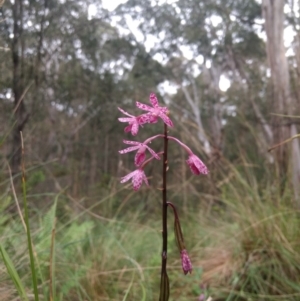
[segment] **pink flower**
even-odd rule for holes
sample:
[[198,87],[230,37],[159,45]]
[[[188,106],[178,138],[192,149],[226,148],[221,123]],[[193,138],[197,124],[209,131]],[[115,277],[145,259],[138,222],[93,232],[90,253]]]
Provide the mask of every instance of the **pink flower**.
[[123,177],[122,176],[121,183],[124,183],[128,181],[132,178],[132,182],[134,190],[137,191],[141,186],[144,180],[147,186],[149,186],[147,178],[143,170],[142,169],[138,169],[134,171]]
[[[166,124],[171,127],[173,127],[173,124],[170,118],[166,115],[168,111],[169,110],[165,107],[163,107],[159,106],[157,98],[155,94],[153,93],[151,93],[149,98],[153,108],[147,105],[143,104],[139,102],[136,102],[136,106],[141,109],[147,111],[151,113],[151,115],[155,117],[155,118],[160,117],[164,122]],[[149,123],[155,123],[150,121],[149,121]]]
[[135,136],[138,132],[139,128],[139,125],[142,125],[146,123],[153,123],[150,121],[154,118],[151,118],[148,114],[144,114],[136,117],[136,116],[131,115],[122,109],[120,108],[118,108],[121,112],[130,117],[125,117],[119,118],[117,119],[121,122],[127,122],[130,124],[123,130],[126,132],[131,132],[131,134]]
[[199,297],[198,300],[199,301],[205,301],[205,294],[202,293]]
[[146,157],[146,155],[145,153],[147,148],[153,157],[159,160],[160,159],[159,155],[152,150],[146,143],[141,143],[136,141],[132,141],[124,140],[123,141],[125,144],[134,145],[134,146],[119,151],[120,154],[124,154],[129,152],[137,150],[137,152],[135,156],[135,165],[138,166],[142,164],[140,163],[143,163]]
[[157,123],[158,119],[157,116],[154,115],[150,113],[145,114],[148,116],[148,123]]
[[186,250],[184,248],[181,252],[181,256],[182,268],[185,275],[189,272],[190,274],[192,271],[192,265],[190,259]]
[[197,175],[202,174],[208,174],[208,170],[204,163],[195,155],[194,154],[190,154],[189,158],[186,161],[190,168],[192,172],[193,173]]

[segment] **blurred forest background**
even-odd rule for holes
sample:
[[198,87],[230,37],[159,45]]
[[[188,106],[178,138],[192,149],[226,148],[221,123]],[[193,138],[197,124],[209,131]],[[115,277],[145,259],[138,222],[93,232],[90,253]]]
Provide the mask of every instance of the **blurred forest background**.
[[[170,249],[169,262],[171,289],[170,300],[204,300],[210,296],[214,300],[300,300],[300,287],[298,276],[300,272],[300,154],[299,139],[294,139],[268,152],[269,148],[299,134],[300,98],[300,3],[296,0],[172,0],[129,0],[110,10],[99,0],[1,0],[0,13],[0,241],[10,256],[31,299],[32,293],[25,232],[17,208],[17,202],[22,208],[20,130],[24,137],[27,191],[33,240],[38,264],[39,290],[42,300],[49,300],[49,295],[58,300],[158,300],[161,241],[160,209],[161,163],[156,161],[145,168],[151,187],[143,186],[139,192],[133,192],[130,185],[120,185],[120,177],[134,170],[133,155],[119,155],[118,150],[125,148],[122,139],[142,140],[163,131],[162,123],[144,126],[134,139],[124,132],[124,124],[118,123],[118,106],[135,115],[135,101],[147,103],[150,92],[155,92],[161,104],[169,107],[175,127],[169,132],[183,141],[205,162],[210,171],[208,176],[194,177],[186,164],[186,154],[175,145],[170,144],[169,197],[178,207],[186,240],[194,267],[193,275],[183,276],[175,245],[170,214]],[[4,265],[0,263],[0,300],[20,300]],[[151,145],[156,151],[162,150],[159,140]],[[51,248],[55,250],[55,264],[49,260]],[[55,265],[55,274],[49,274],[49,268]],[[55,247],[53,241],[53,229],[55,229]]]

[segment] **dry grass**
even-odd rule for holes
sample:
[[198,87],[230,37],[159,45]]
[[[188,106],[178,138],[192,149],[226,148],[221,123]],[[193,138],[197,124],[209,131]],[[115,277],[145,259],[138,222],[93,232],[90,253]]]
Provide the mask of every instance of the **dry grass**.
[[237,258],[234,254],[236,251],[228,248],[225,244],[219,248],[206,248],[204,255],[196,264],[203,268],[203,274],[201,280],[202,283],[208,286],[213,287],[220,287],[228,282],[236,272],[241,270],[243,264],[243,260]]

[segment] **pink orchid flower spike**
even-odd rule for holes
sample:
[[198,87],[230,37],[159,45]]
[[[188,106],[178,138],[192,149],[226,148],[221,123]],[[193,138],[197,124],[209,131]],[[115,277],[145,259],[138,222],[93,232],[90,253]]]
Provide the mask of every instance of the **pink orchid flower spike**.
[[130,124],[123,130],[126,132],[132,132],[130,133],[134,136],[137,135],[139,129],[139,125],[142,125],[149,122],[149,116],[146,115],[148,114],[144,114],[136,117],[136,116],[131,115],[122,109],[118,107],[118,108],[121,112],[130,117],[122,117],[117,119],[121,122],[127,122]]
[[155,118],[160,117],[164,122],[166,124],[171,127],[173,127],[173,123],[169,117],[167,116],[168,110],[166,107],[163,107],[159,106],[157,97],[156,96],[154,93],[151,93],[149,98],[151,103],[153,107],[143,104],[139,102],[136,102],[136,106],[141,109],[149,112],[154,118],[152,121],[150,119],[148,123],[153,123],[157,121],[156,120]]
[[190,154],[188,160],[186,160],[186,161],[190,168],[193,174],[194,173],[195,175],[204,174],[208,174],[208,170],[204,163],[195,155],[194,154]]
[[144,161],[146,157],[146,149],[148,149],[152,156],[157,159],[159,160],[160,159],[159,155],[152,150],[148,145],[137,141],[133,141],[123,140],[124,144],[135,145],[119,151],[120,154],[124,154],[129,152],[137,150],[137,152],[135,156],[135,164],[136,166],[140,166]]
[[138,169],[134,171],[123,177],[122,176],[121,183],[124,183],[132,179],[132,182],[134,190],[137,191],[141,186],[143,182],[144,181],[147,186],[149,186],[147,178],[143,170],[142,169]]

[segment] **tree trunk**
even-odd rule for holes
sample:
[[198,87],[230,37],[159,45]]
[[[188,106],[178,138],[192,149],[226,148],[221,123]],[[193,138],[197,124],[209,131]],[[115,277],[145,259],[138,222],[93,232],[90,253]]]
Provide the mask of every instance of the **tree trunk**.
[[[292,115],[293,112],[294,100],[291,95],[291,91],[288,64],[287,59],[285,55],[285,51],[283,35],[284,31],[284,0],[263,0],[262,3],[263,14],[265,21],[265,28],[267,36],[267,54],[271,71],[274,100],[273,112],[279,114]],[[281,187],[281,192],[283,192],[285,181],[287,174],[288,164],[291,163],[293,167],[292,170],[292,174],[295,196],[298,200],[298,188],[300,176],[300,150],[298,141],[294,140],[292,144],[291,161],[288,160],[289,156],[288,145],[284,145],[276,149],[276,155],[279,177],[280,175]],[[283,141],[293,135],[296,131],[296,127],[294,124],[287,126],[282,125],[282,117],[278,116],[274,116],[274,142],[275,144]]]
[[193,78],[190,78],[192,89],[193,87],[194,98],[192,97],[187,88],[182,83],[181,87],[186,99],[192,110],[194,116],[194,120],[196,123],[198,130],[197,129],[197,134],[199,141],[203,144],[204,150],[209,156],[211,153],[211,147],[209,141],[207,137],[202,123],[200,107],[200,100],[199,93],[198,93],[195,81]]
[[93,139],[91,143],[93,143],[93,145],[90,149],[90,157],[91,155],[90,163],[89,182],[89,188],[94,186],[96,182],[98,165],[98,158],[99,154],[98,149],[100,148],[98,139],[96,123],[93,127]]
[[13,175],[20,171],[21,156],[20,137],[20,131],[22,131],[27,120],[28,116],[26,113],[25,107],[23,99],[24,84],[23,61],[23,48],[22,37],[23,25],[22,21],[23,17],[23,7],[22,0],[15,0],[13,7],[13,31],[12,50],[13,72],[13,81],[12,86],[14,97],[14,108],[13,112],[15,125],[13,129],[12,136],[12,153],[11,151],[12,159],[11,163]]

